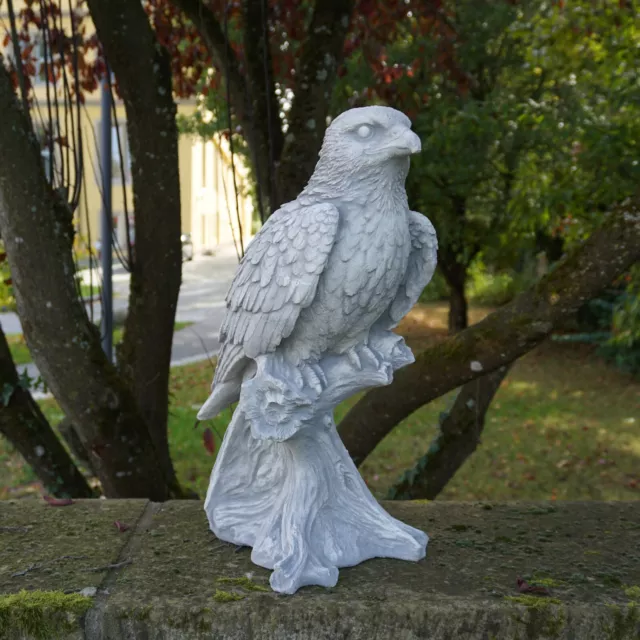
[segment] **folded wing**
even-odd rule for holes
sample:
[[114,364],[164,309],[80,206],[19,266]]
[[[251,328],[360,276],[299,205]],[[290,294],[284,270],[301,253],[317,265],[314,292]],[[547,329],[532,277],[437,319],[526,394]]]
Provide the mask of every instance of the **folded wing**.
[[421,293],[432,277],[437,264],[437,250],[438,246],[436,232],[433,226],[427,217],[417,212],[410,211],[408,217],[412,248],[406,273],[395,298],[386,313],[377,325],[387,329],[395,327],[417,302]]
[[220,333],[220,340],[223,346],[214,382],[237,375],[239,359],[250,358],[273,351],[293,330],[302,310],[310,305],[315,297],[318,283],[336,238],[339,216],[337,208],[329,203],[302,205],[298,200],[284,206],[272,215],[249,246],[226,297],[227,311]]

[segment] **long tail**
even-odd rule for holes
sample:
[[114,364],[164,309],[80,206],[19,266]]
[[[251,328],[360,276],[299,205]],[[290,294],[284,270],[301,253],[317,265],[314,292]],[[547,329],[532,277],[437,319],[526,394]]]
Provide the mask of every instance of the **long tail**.
[[211,393],[209,397],[200,409],[197,415],[197,420],[204,420],[213,418],[217,415],[224,409],[239,399],[240,395],[241,379],[234,379],[227,382],[215,383]]
[[198,421],[213,418],[224,409],[239,399],[244,371],[249,363],[240,345],[223,344],[219,356],[210,395],[197,414]]

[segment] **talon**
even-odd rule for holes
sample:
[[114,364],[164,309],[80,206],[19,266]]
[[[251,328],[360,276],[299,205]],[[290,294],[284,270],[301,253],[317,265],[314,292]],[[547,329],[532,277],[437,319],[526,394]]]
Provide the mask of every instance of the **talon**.
[[319,363],[313,363],[309,365],[315,373],[323,385],[324,387],[328,386],[328,382],[325,373]]
[[308,364],[304,364],[301,371],[303,377],[304,377],[306,384],[316,392],[319,393],[322,391],[322,382],[316,371],[314,370],[313,366]]
[[356,369],[361,370],[362,368],[362,364],[359,356],[356,351],[355,347],[351,347],[346,353],[351,363]]
[[361,348],[361,353],[369,359],[375,364],[376,368],[379,368],[381,364],[381,361],[372,350],[369,346],[365,344]]

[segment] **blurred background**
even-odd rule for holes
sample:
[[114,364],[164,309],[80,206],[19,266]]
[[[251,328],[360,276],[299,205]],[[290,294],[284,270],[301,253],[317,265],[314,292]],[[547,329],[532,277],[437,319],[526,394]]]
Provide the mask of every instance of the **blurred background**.
[[[216,0],[150,0],[119,14],[121,3],[96,0],[0,0],[0,61],[39,148],[42,178],[69,211],[73,285],[97,343],[107,344],[104,364],[116,370],[138,401],[157,449],[167,450],[168,495],[204,494],[211,466],[231,413],[227,411],[204,430],[193,431],[198,406],[208,397],[227,286],[249,242],[272,212],[299,193],[314,168],[326,125],[346,108],[385,104],[407,113],[422,141],[422,153],[413,157],[407,186],[410,208],[429,216],[439,236],[438,271],[398,330],[419,354],[467,329],[533,288],[600,228],[619,204],[636,197],[640,176],[640,33],[637,3],[630,1],[362,0],[340,3],[305,0],[267,0],[245,3]],[[442,445],[460,385],[401,420],[361,462],[361,472],[376,496],[461,500],[542,499],[548,500],[633,499],[640,497],[640,267],[631,261],[554,325],[552,335],[521,358],[483,394],[486,402],[465,428],[455,465],[436,480],[424,470],[444,463],[428,455],[432,444]],[[84,417],[84,400],[75,396],[72,382],[41,379],[39,370],[55,372],[57,355],[36,334],[24,336],[12,273],[12,251],[0,252],[0,320],[7,344],[0,384],[5,414],[0,426],[0,498],[28,497],[46,491],[59,495],[139,495],[144,489],[110,486],[114,470],[104,466],[93,445],[113,437],[106,417]],[[164,381],[149,397],[135,384],[136,358],[162,344]],[[19,426],[20,407],[8,408],[18,402],[36,403],[42,411],[36,436],[28,440]],[[138,45],[110,28],[120,20],[146,24]],[[63,448],[48,461],[37,448],[45,433]],[[165,282],[176,282],[173,298],[151,303],[149,291],[165,288]],[[145,337],[150,317],[163,318],[164,333]],[[59,482],[59,467],[71,465],[82,479]],[[132,318],[130,309],[154,304],[155,314]],[[355,405],[355,398],[338,409],[339,418]],[[167,405],[161,416],[143,407]],[[0,144],[0,165],[9,157]],[[31,399],[13,397],[17,387]],[[78,355],[78,371],[89,365]]]

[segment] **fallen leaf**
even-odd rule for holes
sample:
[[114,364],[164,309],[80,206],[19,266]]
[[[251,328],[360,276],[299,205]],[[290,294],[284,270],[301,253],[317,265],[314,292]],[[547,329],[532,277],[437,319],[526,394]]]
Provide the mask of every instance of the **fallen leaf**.
[[67,498],[57,498],[46,495],[44,495],[43,498],[49,505],[57,507],[62,506],[67,506],[73,504],[74,500]]
[[203,434],[203,440],[205,448],[212,456],[215,452],[215,442],[211,428],[206,428]]
[[130,527],[130,526],[117,520],[113,522],[116,528],[117,528],[119,532],[123,532],[127,531]]
[[533,585],[531,585],[521,578],[519,576],[517,579],[517,588],[520,593],[524,593],[533,594],[541,596],[549,596],[550,594],[549,590],[545,587]]

